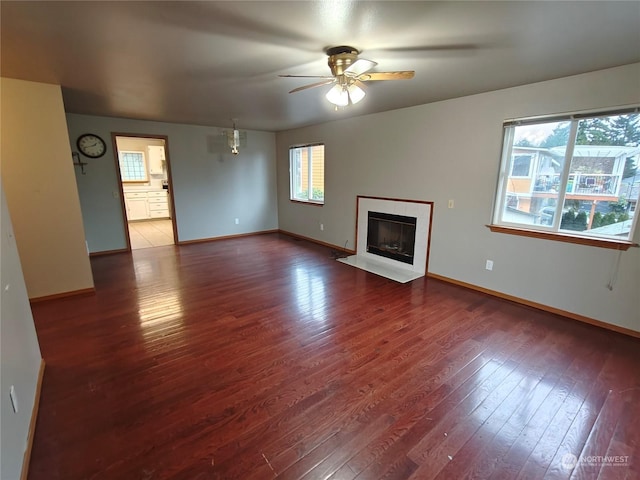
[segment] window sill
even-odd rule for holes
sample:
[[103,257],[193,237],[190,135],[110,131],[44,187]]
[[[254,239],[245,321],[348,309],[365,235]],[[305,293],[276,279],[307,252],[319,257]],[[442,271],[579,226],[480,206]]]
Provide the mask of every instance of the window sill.
[[605,248],[625,251],[632,247],[638,247],[638,245],[630,241],[624,241],[611,239],[595,238],[590,238],[569,234],[553,232],[547,232],[495,225],[486,225],[492,232],[544,239],[555,241]]
[[324,204],[324,202],[305,201],[301,200],[291,199],[289,200],[293,203],[295,203],[307,205],[318,206],[322,207]]

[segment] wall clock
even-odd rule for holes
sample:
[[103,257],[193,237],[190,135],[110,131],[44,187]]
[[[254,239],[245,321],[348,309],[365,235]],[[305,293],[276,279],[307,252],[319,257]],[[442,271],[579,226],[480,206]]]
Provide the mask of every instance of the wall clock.
[[103,156],[106,152],[106,143],[102,138],[95,134],[86,133],[79,136],[76,143],[78,150],[85,156],[91,158],[98,158]]

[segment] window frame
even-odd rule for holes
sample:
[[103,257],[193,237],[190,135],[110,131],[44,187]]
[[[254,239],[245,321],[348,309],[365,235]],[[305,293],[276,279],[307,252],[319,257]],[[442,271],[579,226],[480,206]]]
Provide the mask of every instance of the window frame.
[[[492,232],[503,233],[600,247],[621,250],[626,250],[632,246],[639,246],[633,242],[638,223],[638,216],[634,214],[628,238],[624,239],[618,239],[611,236],[592,234],[583,234],[585,232],[561,230],[562,213],[567,195],[567,187],[571,173],[571,169],[577,138],[579,121],[586,119],[640,113],[640,107],[635,106],[616,109],[600,110],[553,116],[533,117],[504,121],[503,126],[503,138],[498,176],[495,191],[491,222],[488,226]],[[536,125],[563,121],[570,122],[570,127],[559,184],[555,215],[550,225],[517,223],[502,220],[505,206],[508,201],[508,178],[533,178],[533,155],[530,166],[529,177],[513,176],[513,149],[518,147],[514,144],[515,127],[527,125]],[[515,191],[512,196],[518,197]],[[640,161],[638,167],[640,172]]]
[[[145,152],[141,150],[118,150],[118,159],[120,172],[121,182],[128,184],[134,184],[149,183],[149,172]],[[143,169],[145,174],[145,179],[140,179],[130,180],[124,178],[125,170],[122,163],[122,156],[127,154],[138,154],[141,156]]]
[[[325,167],[325,144],[321,142],[314,143],[293,145],[289,147],[289,173],[290,201],[300,203],[319,206],[323,206],[325,202],[324,175]],[[296,179],[294,177],[296,167],[293,163],[299,161],[293,157],[293,151],[300,151],[305,148],[308,149],[307,184],[308,182],[307,198],[303,198],[295,196]],[[314,165],[312,152],[314,147],[318,147],[320,145],[323,149],[322,167],[323,169],[323,186],[322,190],[323,194],[323,198],[320,200],[313,198],[313,169]]]

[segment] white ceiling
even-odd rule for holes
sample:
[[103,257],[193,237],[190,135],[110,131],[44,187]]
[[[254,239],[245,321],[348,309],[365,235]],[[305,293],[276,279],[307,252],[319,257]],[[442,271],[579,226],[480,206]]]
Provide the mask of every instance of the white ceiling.
[[[621,65],[640,61],[640,2],[589,1],[435,2],[308,1],[144,2],[1,2],[1,76],[62,85],[67,112],[227,127],[235,117],[239,128],[278,131],[352,116],[384,111]],[[318,80],[277,77],[281,74],[329,75],[325,48],[345,44],[361,50],[361,57],[379,62],[373,71],[416,70],[415,79],[367,83],[367,96],[362,102],[336,112],[325,98],[326,86],[289,94],[292,89]]]

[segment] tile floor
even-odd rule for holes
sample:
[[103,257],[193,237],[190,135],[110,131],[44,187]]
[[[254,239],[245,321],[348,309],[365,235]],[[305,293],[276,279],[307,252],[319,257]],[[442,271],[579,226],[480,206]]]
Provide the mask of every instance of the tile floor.
[[170,219],[159,219],[157,220],[152,220],[132,222],[128,223],[129,232],[132,249],[140,249],[174,244],[172,228],[172,224]]

